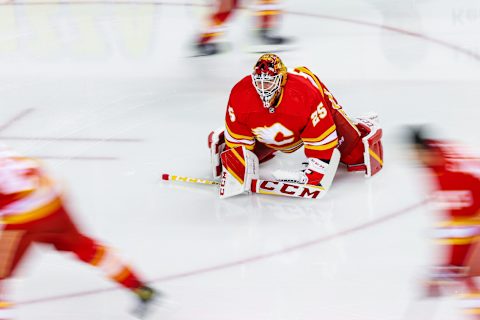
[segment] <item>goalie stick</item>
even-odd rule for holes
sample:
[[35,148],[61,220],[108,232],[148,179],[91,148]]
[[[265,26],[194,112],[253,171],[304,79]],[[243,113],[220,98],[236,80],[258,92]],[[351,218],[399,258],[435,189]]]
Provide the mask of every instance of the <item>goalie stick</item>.
[[219,182],[211,180],[196,178],[187,177],[183,176],[179,176],[167,174],[162,174],[162,180],[169,181],[175,181],[200,184],[214,185],[218,185],[220,183]]
[[[258,179],[252,179],[250,187],[250,192],[262,194],[302,198],[308,198],[317,199],[323,197],[327,191],[322,186],[316,186],[305,184],[290,183]],[[190,183],[212,185],[217,185],[221,188],[223,187],[220,182],[211,180],[166,174],[162,174],[162,180],[169,181],[173,181]]]

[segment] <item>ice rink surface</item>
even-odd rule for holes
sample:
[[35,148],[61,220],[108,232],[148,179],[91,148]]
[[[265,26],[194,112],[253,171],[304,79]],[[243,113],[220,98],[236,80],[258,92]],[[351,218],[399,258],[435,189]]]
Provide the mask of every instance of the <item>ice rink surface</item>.
[[[288,67],[306,65],[322,79],[350,115],[359,115],[376,110],[384,128],[385,169],[372,179],[340,169],[329,194],[320,201],[254,195],[220,200],[213,187],[160,182],[161,172],[209,178],[210,168],[206,139],[209,131],[222,125],[229,89],[249,71],[259,55],[248,53],[250,16],[244,9],[233,20],[226,41],[232,45],[230,51],[215,57],[190,58],[189,45],[205,14],[204,2],[166,2],[116,3],[61,3],[34,1],[0,5],[0,140],[25,154],[42,158],[51,172],[65,184],[70,206],[83,227],[91,234],[119,250],[153,285],[166,293],[166,300],[150,319],[175,320],[401,320],[428,319],[417,315],[405,316],[408,308],[418,308],[419,282],[436,255],[428,235],[436,217],[429,206],[422,203],[426,195],[425,184],[397,138],[404,124],[431,122],[441,127],[441,134],[480,149],[479,111],[480,85],[480,3],[475,0],[444,1],[440,0],[285,1],[284,33],[296,38],[296,50],[281,53]],[[72,257],[36,247],[10,286],[20,320],[130,319],[134,299],[89,267],[76,262]],[[453,298],[419,306],[436,320],[463,319]],[[263,168],[295,167],[302,159],[302,150],[289,157],[280,156]]]

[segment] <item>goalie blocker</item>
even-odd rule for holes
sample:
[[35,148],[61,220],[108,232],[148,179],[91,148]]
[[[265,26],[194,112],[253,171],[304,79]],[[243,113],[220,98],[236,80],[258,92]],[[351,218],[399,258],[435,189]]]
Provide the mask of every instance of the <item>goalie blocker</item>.
[[250,192],[263,194],[276,195],[304,198],[320,198],[326,193],[326,189],[320,186],[315,186],[306,184],[288,183],[277,181],[261,180],[258,173],[259,163],[257,156],[252,152],[242,146],[224,151],[221,155],[221,159],[223,166],[219,191],[220,198],[226,198],[241,194]]

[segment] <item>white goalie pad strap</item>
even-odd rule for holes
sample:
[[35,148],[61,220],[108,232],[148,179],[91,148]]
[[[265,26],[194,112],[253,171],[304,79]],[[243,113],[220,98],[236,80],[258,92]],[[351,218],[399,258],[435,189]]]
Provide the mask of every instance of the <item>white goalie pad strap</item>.
[[259,161],[257,156],[252,152],[241,146],[223,152],[221,156],[223,165],[219,193],[221,199],[227,198],[247,192],[251,191],[250,189],[251,183],[253,179],[258,179]]
[[220,156],[223,151],[225,147],[225,140],[224,136],[225,128],[221,127],[211,132],[208,138],[208,146],[210,150],[211,165],[212,175],[214,179],[220,178],[221,172],[221,158]]
[[274,180],[278,181],[287,182],[297,183],[301,184],[306,183],[307,179],[306,174],[302,171],[292,171],[286,170],[278,169],[274,171],[271,174]]

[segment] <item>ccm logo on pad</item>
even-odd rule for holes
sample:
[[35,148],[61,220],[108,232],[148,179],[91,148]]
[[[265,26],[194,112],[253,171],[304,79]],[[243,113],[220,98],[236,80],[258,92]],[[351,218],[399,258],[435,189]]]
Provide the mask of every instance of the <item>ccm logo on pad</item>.
[[221,179],[220,188],[219,192],[221,196],[223,196],[225,192],[224,187],[225,187],[226,179],[226,172],[224,171],[223,173],[222,171],[222,175]]
[[316,198],[320,195],[321,191],[313,187],[306,186],[294,184],[290,184],[281,182],[273,181],[262,181],[259,186],[259,193],[272,193],[281,195],[282,194],[299,197],[306,198]]

